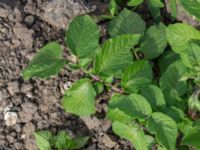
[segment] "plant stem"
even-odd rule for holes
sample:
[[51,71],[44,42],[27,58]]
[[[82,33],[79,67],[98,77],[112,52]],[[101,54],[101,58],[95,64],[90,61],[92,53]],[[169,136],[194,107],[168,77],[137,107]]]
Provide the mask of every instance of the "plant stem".
[[[105,83],[100,77],[93,74],[86,70],[79,67],[80,71],[85,74],[89,75],[95,82],[100,82],[107,86],[109,86],[111,89],[112,90],[115,92],[122,94],[125,94],[125,91],[122,89],[115,86],[111,84]],[[67,58],[68,61],[72,63],[74,63],[74,61],[73,61],[69,58]]]
[[114,86],[110,84],[104,83],[105,85],[110,87],[112,91],[113,89],[113,91],[121,94],[125,94],[124,90],[115,86]]
[[92,74],[85,70],[81,69],[80,69],[83,73],[87,74],[96,82],[100,82],[107,86],[108,86],[115,92],[122,94],[126,93],[121,89],[111,84],[106,83],[99,77],[93,74]]
[[133,52],[137,60],[140,60],[140,57],[138,55],[136,50],[133,51],[135,52]]

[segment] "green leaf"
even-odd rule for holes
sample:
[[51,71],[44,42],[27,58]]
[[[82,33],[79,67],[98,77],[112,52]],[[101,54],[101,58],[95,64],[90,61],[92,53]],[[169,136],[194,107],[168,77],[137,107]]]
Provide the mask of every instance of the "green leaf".
[[189,110],[191,110],[195,112],[199,112],[200,110],[200,106],[199,95],[197,94],[192,94],[189,98],[188,102]]
[[175,122],[180,122],[184,119],[184,115],[185,116],[183,111],[180,109],[173,106],[169,107],[163,107],[161,111],[165,114],[172,118],[172,120],[173,118]]
[[198,127],[195,127],[191,128],[183,138],[182,142],[180,143],[184,145],[189,145],[195,147],[196,149],[200,149],[200,137],[199,139],[200,132],[200,128]]
[[199,127],[200,129],[200,119],[194,121],[194,125],[195,127]]
[[174,18],[178,17],[177,16],[177,7],[176,0],[169,0],[169,5],[171,13],[171,16]]
[[94,72],[97,74],[106,75],[104,76],[109,76],[117,72],[118,72],[131,63],[133,58],[132,57],[132,53],[131,55],[130,49],[139,42],[140,35],[122,35],[115,38],[107,40],[103,45],[101,52],[97,55],[94,66]]
[[179,55],[174,52],[170,50],[168,50],[164,52],[161,56],[158,63],[160,74],[164,74],[163,73],[168,67],[168,66],[177,60],[180,59]]
[[[164,95],[169,96],[170,93],[176,97],[176,96],[180,96],[184,95],[187,91],[188,90],[187,85],[185,81],[181,81],[180,79],[181,79],[184,73],[186,73],[187,69],[186,68],[182,63],[180,60],[178,60],[171,64],[162,75],[160,78],[160,86],[162,90],[164,93]],[[171,103],[169,102],[165,101],[168,103]]]
[[131,11],[127,9],[123,9],[119,14],[118,16],[112,19],[108,26],[108,32],[111,37],[115,37],[122,34],[143,34],[146,28],[145,22],[142,19],[138,14]]
[[112,126],[113,131],[122,138],[124,138],[130,141],[136,149],[137,150],[148,150],[148,144],[143,131],[138,127],[136,126],[129,126],[122,123],[116,121],[116,122],[113,123]]
[[200,40],[200,31],[197,30],[191,26],[183,23],[175,23],[177,24],[170,25],[168,26],[167,31],[167,39],[169,43],[172,48],[172,50],[176,52],[177,53],[181,54],[183,52],[187,51],[189,46],[189,41],[194,40]]
[[147,127],[150,132],[151,133],[156,135],[156,140],[157,138],[158,143],[166,147],[167,150],[175,150],[177,134],[178,134],[177,126],[175,121],[166,115],[162,113],[158,112],[154,112],[156,113],[153,113],[151,118],[149,119],[147,123]]
[[156,143],[156,142],[155,138],[149,135],[145,135],[145,137],[147,141],[148,145],[148,149],[151,150],[154,146]]
[[166,28],[164,24],[162,23],[161,23],[157,25],[154,25],[148,28],[144,36],[139,49],[142,53],[143,52],[145,58],[148,59],[152,59],[157,57],[161,54],[162,54],[165,49],[167,45],[166,32]]
[[59,44],[56,42],[51,42],[40,49],[38,53],[23,71],[23,76],[25,80],[27,80],[33,77],[37,77],[42,79],[46,79],[53,75],[55,75],[59,73],[59,72],[66,62],[62,57],[62,51]]
[[184,134],[187,134],[188,130],[189,132],[190,130],[193,126],[193,121],[192,121],[188,118],[184,118],[178,125],[179,130]]
[[85,58],[89,58],[94,57],[94,56],[99,45],[99,39],[100,35],[99,28],[90,16],[86,15],[82,16],[79,16],[75,17],[71,23],[70,23],[68,31],[66,34],[66,38],[65,39],[66,43],[70,49],[72,53],[78,57],[80,59]]
[[67,133],[64,131],[59,131],[58,135],[55,137],[55,148],[57,148],[59,150],[68,149],[73,143],[72,144],[72,140]]
[[164,3],[160,0],[151,0],[149,1],[152,5],[152,6],[160,8],[164,7]]
[[119,122],[127,124],[132,122],[133,120],[134,119],[122,111],[117,108],[111,109],[113,108],[109,108],[107,112],[107,115],[106,115],[108,119],[110,119],[113,123],[115,121],[119,121]]
[[122,122],[120,123],[125,123],[125,124],[129,123],[133,121],[133,118],[125,113],[125,112],[122,111],[124,110],[120,110],[120,109],[116,107],[112,107],[112,103],[113,104],[123,98],[120,94],[114,94],[109,101],[108,111],[107,112],[106,117],[112,121],[112,122],[117,121]]
[[37,146],[38,146],[39,150],[51,150],[51,147],[49,141],[52,136],[51,132],[47,131],[38,131],[40,132],[35,132],[34,134]]
[[66,112],[68,112],[81,116],[90,115],[95,113],[95,99],[96,93],[89,79],[82,79],[73,84],[72,87],[68,90],[67,90],[62,101],[62,105],[64,108]]
[[189,44],[188,50],[186,52],[181,54],[181,58],[183,63],[188,67],[193,68],[195,66],[200,66],[200,40],[198,41],[190,41]]
[[160,88],[156,86],[152,85],[148,86],[142,89],[141,91],[141,95],[145,97],[148,102],[150,103],[151,107],[155,110],[159,110],[160,107],[165,106],[165,99],[163,94]]
[[131,7],[140,5],[144,0],[129,0],[129,1],[127,5]]
[[[140,95],[136,94],[132,94],[128,96],[126,96],[120,95],[111,99],[109,103],[109,109],[113,109],[111,110],[117,109],[122,112],[134,119],[135,118],[143,120],[144,119],[151,115],[152,111],[150,104],[149,104],[145,98]],[[122,121],[121,116],[123,115],[124,117],[124,114],[118,113],[117,112],[115,117],[114,113],[110,118],[112,120]]]
[[147,4],[149,9],[152,16],[156,21],[157,22],[159,22],[161,19],[160,7],[158,7],[153,3],[150,1],[152,0],[148,1],[147,0]]
[[157,150],[168,150],[164,147],[158,146]]
[[200,10],[199,12],[200,8],[200,4],[199,0],[180,0],[181,4],[186,11],[193,16],[196,16],[194,17],[200,21]]
[[109,11],[111,15],[112,16],[113,16],[118,13],[117,4],[115,0],[111,0],[108,7]]
[[101,94],[104,90],[104,86],[102,82],[95,82],[93,85],[94,88],[96,92],[96,95]]
[[152,68],[148,62],[149,61],[139,60],[132,63],[132,64],[128,66],[126,70],[125,69],[124,73],[122,77],[122,81],[121,84],[124,89],[128,92],[132,93],[133,92],[137,92],[138,90],[151,84],[153,76],[152,73]]
[[79,138],[75,138],[72,140],[72,144],[73,143],[71,147],[68,148],[75,149],[79,149],[86,145],[89,139],[89,137],[77,137]]

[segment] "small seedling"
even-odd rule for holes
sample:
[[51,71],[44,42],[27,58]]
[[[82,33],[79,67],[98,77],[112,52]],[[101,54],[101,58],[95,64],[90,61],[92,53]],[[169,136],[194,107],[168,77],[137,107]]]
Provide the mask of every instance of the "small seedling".
[[[118,2],[112,1],[112,5],[110,5],[110,11],[113,19],[108,24],[108,38],[104,43],[99,43],[100,35],[100,29],[96,24],[91,17],[87,15],[75,17],[70,24],[65,37],[66,44],[76,61],[66,60],[62,57],[62,51],[59,44],[55,42],[50,43],[43,47],[29,64],[23,72],[24,79],[36,78],[47,79],[54,75],[58,74],[65,64],[77,69],[84,73],[84,77],[73,84],[70,89],[66,91],[61,101],[64,111],[80,116],[91,115],[96,113],[95,102],[95,97],[101,93],[110,90],[113,94],[108,103],[108,109],[106,117],[112,121],[112,129],[117,135],[130,141],[137,150],[148,150],[154,148],[165,150],[172,150],[192,147],[200,150],[200,127],[197,115],[200,110],[200,104],[199,100],[200,94],[200,31],[187,24],[181,23],[170,24],[166,27],[164,23],[160,22],[150,26],[147,26],[144,20],[137,13],[125,8],[120,13],[117,9]],[[38,133],[35,134],[37,142],[39,147],[46,147],[46,150],[52,147],[59,149],[73,149],[74,140],[62,132],[52,138],[52,134],[48,132],[44,134]],[[153,15],[161,9],[164,5],[160,0],[151,0],[148,4]],[[138,1],[130,0],[128,3],[129,7],[135,7],[144,1]],[[187,9],[194,15],[198,15],[198,13]],[[184,6],[189,6],[184,2],[181,0]],[[159,17],[153,16],[158,21]],[[142,54],[142,58],[137,54]],[[63,137],[65,139],[60,141]]]
[[57,135],[52,134],[50,131],[39,131],[34,133],[36,141],[37,147],[38,145],[39,150],[49,150],[53,149],[62,150],[70,150],[82,148],[87,142],[88,141],[88,137],[84,137],[72,138],[64,131],[59,131]]

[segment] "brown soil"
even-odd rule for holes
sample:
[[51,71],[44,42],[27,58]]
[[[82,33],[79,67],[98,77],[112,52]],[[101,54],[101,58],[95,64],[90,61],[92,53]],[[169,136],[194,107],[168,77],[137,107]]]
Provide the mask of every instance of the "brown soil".
[[[110,131],[111,123],[98,114],[104,114],[106,107],[106,101],[107,97],[104,93],[97,101],[98,112],[96,116],[79,118],[73,115],[64,112],[60,105],[60,100],[65,90],[76,80],[82,75],[79,72],[73,71],[66,67],[62,71],[59,75],[46,81],[39,80],[33,79],[35,80],[24,81],[21,72],[36,53],[38,49],[50,41],[56,40],[63,45],[64,30],[68,25],[71,19],[76,16],[82,14],[89,13],[93,15],[98,14],[106,9],[106,2],[95,1],[93,0],[86,2],[78,0],[5,0],[0,0],[0,150],[35,150],[37,149],[33,135],[33,132],[39,130],[49,130],[53,132],[56,132],[62,129],[66,131],[72,136],[87,135],[91,137],[89,142],[84,148],[88,150],[94,150],[98,149],[105,150],[114,149],[118,150],[122,149],[125,150],[131,149],[130,145],[127,141],[120,140]],[[64,51],[64,57],[68,57],[68,52]]]

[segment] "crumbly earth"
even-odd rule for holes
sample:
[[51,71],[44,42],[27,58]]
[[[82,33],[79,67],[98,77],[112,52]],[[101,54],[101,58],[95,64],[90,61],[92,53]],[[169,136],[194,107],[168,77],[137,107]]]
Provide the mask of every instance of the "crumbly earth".
[[[63,38],[64,36],[64,30],[68,25],[71,19],[76,16],[82,14],[89,13],[93,15],[98,14],[106,9],[107,2],[98,0],[85,1],[83,0],[0,0],[0,150],[37,150],[36,144],[33,136],[33,132],[39,130],[49,130],[55,133],[60,130],[65,130],[72,136],[86,135],[91,137],[89,142],[84,148],[88,150],[107,150],[111,149],[122,150],[127,150],[131,149],[130,143],[120,139],[111,132],[111,122],[105,119],[106,103],[111,94],[109,93],[102,94],[98,99],[96,103],[97,107],[97,115],[90,117],[84,117],[80,118],[64,112],[60,104],[60,100],[65,90],[71,86],[71,84],[83,75],[77,71],[73,71],[66,67],[62,70],[60,74],[46,81],[35,79],[33,79],[26,81],[22,78],[21,72],[36,53],[38,49],[50,41],[56,40],[64,46]],[[67,49],[64,52],[64,58],[69,56]]]

